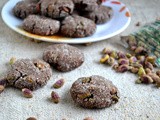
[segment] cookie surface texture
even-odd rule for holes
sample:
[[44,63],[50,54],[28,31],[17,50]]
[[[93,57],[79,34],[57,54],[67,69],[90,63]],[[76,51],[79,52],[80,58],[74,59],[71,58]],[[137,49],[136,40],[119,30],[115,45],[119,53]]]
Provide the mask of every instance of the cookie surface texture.
[[53,45],[52,45],[48,47],[44,50],[43,57],[44,60],[49,63],[55,68],[60,71],[65,72],[70,71],[80,66],[81,66],[81,65],[84,61],[84,56],[82,52],[82,51],[77,48],[70,45],[64,44],[55,44]]
[[34,90],[39,88],[45,85],[49,79],[50,79],[52,75],[52,71],[49,64],[42,60],[36,59],[32,60],[28,59],[18,59],[12,66],[11,64],[11,69],[8,73],[7,76],[7,80],[9,84],[10,85],[20,89],[27,88],[31,90]]
[[108,80],[103,77],[95,75],[94,75],[90,77],[84,77],[80,78],[73,83],[71,88],[70,90],[71,96],[75,103],[76,103],[81,106],[85,108],[91,108],[89,109],[96,108],[103,108],[108,107],[117,102],[119,98],[119,94],[118,90],[116,86],[112,84],[112,82]]

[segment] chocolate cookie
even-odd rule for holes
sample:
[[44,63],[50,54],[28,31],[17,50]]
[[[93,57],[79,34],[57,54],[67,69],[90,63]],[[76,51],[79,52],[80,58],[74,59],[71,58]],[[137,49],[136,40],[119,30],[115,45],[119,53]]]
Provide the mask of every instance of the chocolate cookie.
[[96,24],[91,20],[77,15],[73,15],[71,16],[66,17],[66,18],[62,21],[61,28],[60,32],[65,36],[69,37],[78,38],[89,36],[95,33],[96,29]]
[[67,16],[71,14],[72,13],[74,8],[74,4],[72,0],[41,0],[40,2],[41,14],[45,16],[58,19],[58,18],[62,18]]
[[39,35],[52,35],[58,32],[60,27],[60,23],[59,21],[44,17],[44,16],[33,15],[29,15],[28,17],[24,19],[22,27],[23,27],[23,29],[31,33]]
[[73,0],[73,1],[75,5],[75,9],[82,11],[92,11],[96,9],[102,2],[102,0]]
[[108,80],[103,77],[95,75],[94,75],[90,77],[84,77],[80,78],[72,84],[72,86],[70,90],[71,96],[75,102],[76,103],[83,107],[88,108],[101,108],[108,107],[117,102],[118,102],[119,97],[118,94],[118,90],[116,86],[112,84],[112,82]]
[[83,16],[92,20],[97,24],[102,24],[110,20],[113,15],[113,11],[111,7],[101,6],[99,6],[98,9],[93,10],[95,11],[89,12],[84,12]]
[[39,12],[39,8],[37,4],[39,1],[40,0],[23,0],[25,1],[20,1],[14,6],[13,11],[14,15],[19,18],[23,19],[27,17],[28,15],[33,14],[38,14]]
[[46,48],[43,54],[43,59],[47,62],[54,66],[57,70],[64,72],[70,71],[80,66],[81,66],[81,65],[84,61],[84,56],[82,52],[77,48],[66,44],[56,44],[52,45]]
[[45,85],[50,78],[52,74],[52,69],[51,71],[50,65],[42,60],[36,59],[32,60],[28,59],[18,59],[11,67],[11,69],[7,75],[7,77],[6,78],[9,84],[10,85],[20,89],[27,88],[31,90],[34,90],[41,87]]

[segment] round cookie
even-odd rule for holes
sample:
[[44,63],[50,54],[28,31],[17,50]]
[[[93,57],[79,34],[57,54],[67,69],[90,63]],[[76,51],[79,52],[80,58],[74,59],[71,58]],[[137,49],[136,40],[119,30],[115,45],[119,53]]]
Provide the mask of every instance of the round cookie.
[[87,18],[82,17],[77,15],[71,15],[73,16],[69,16],[65,18],[62,22],[60,31],[64,36],[76,38],[80,38],[90,36],[95,33],[96,29],[96,24],[91,20]]
[[82,52],[77,48],[66,44],[56,44],[52,45],[46,48],[43,54],[43,59],[47,62],[54,66],[57,70],[64,72],[70,71],[80,66],[81,66],[81,65],[84,61],[84,56]]
[[78,10],[83,11],[92,11],[96,9],[102,2],[102,0],[73,0],[74,4],[75,4],[75,8]]
[[45,16],[34,15],[30,15],[26,18],[25,18],[22,25],[23,29],[29,32],[34,34],[47,36],[48,35],[52,35],[58,32],[60,27],[60,23],[59,21],[44,17]]
[[101,108],[108,107],[117,102],[118,102],[119,97],[118,94],[119,94],[118,90],[116,86],[112,84],[112,82],[108,80],[103,77],[95,75],[94,75],[90,77],[84,77],[80,78],[72,84],[72,86],[70,90],[71,96],[72,98],[75,102],[76,103],[85,108]]
[[27,17],[28,15],[33,14],[38,14],[39,12],[38,5],[36,4],[40,1],[38,0],[23,0],[25,1],[20,1],[14,6],[13,11],[14,15],[19,18],[23,19]]
[[19,59],[11,66],[11,70],[8,73],[6,78],[8,82],[8,84],[15,87],[20,89],[27,88],[31,90],[34,90],[39,88],[45,85],[50,78],[52,74],[52,71],[49,64],[42,60],[36,59],[32,60],[28,59]]
[[113,11],[111,7],[101,6],[98,7],[98,8],[91,12],[83,12],[85,13],[81,16],[83,16],[92,20],[97,24],[102,24],[110,20],[113,15]]
[[42,15],[56,19],[65,17],[69,15],[73,12],[74,6],[74,4],[72,0],[42,0],[38,3],[40,3],[41,13]]

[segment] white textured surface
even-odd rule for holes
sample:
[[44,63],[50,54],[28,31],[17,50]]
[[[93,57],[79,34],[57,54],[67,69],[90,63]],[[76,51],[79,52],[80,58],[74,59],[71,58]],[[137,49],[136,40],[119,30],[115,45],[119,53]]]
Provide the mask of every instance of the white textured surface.
[[[134,81],[137,77],[134,75],[129,73],[119,74],[121,73],[116,73],[110,68],[106,66],[99,64],[98,62],[101,56],[100,52],[104,47],[108,47],[117,50],[127,51],[123,47],[119,45],[119,36],[115,37],[102,42],[92,44],[91,46],[75,45],[79,48],[84,52],[85,56],[85,61],[83,65],[79,68],[73,71],[66,73],[61,73],[54,70],[54,74],[52,78],[45,87],[34,92],[34,97],[31,99],[27,99],[21,96],[21,91],[13,88],[9,88],[4,91],[0,96],[0,120],[24,120],[31,116],[35,116],[39,120],[60,120],[65,117],[68,120],[83,120],[84,117],[88,116],[92,116],[96,120],[160,120],[160,89],[156,89],[151,85],[135,85]],[[95,74],[100,75],[110,79],[119,88],[121,95],[120,101],[117,104],[112,106],[112,107],[100,110],[90,110],[78,107],[73,102],[68,92],[71,85],[77,78],[84,76],[89,76]],[[22,36],[9,29],[2,21],[0,18],[0,70],[0,75],[4,75],[9,67],[6,63],[8,62],[11,57],[22,58],[41,58],[44,48],[52,43],[41,43],[39,44],[29,41],[29,39]],[[148,22],[153,21],[156,17],[160,16],[160,1],[158,0],[122,0],[129,8],[132,13],[132,20],[131,24],[127,30],[121,34],[123,35],[136,30],[135,24],[139,21],[142,25]],[[66,78],[66,82],[62,89],[54,90],[59,93],[62,99],[59,104],[55,104],[51,103],[48,99],[52,90],[51,86],[57,78]],[[1,8],[7,0],[1,0],[0,5]]]

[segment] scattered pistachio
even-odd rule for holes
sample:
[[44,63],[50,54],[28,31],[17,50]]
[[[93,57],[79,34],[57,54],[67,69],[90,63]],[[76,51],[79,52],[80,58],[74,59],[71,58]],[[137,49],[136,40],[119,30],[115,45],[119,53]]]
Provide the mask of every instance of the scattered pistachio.
[[148,69],[153,70],[154,69],[153,65],[149,62],[145,62],[145,68],[150,68]]
[[131,66],[137,68],[144,67],[142,65],[136,62],[137,63],[132,63]]
[[90,117],[86,117],[86,118],[83,119],[85,120],[94,120]]
[[140,46],[136,48],[135,53],[135,54],[142,55],[146,55],[147,53],[146,49]]
[[133,56],[129,53],[126,53],[127,58],[129,58]]
[[154,82],[158,81],[160,78],[156,73],[149,73],[148,75],[152,78]]
[[159,78],[156,82],[156,87],[160,88],[160,80]]
[[146,62],[150,62],[153,66],[155,64],[156,58],[155,56],[150,56],[146,57]]
[[114,64],[113,67],[114,70],[117,70],[119,66],[118,64]]
[[138,75],[141,76],[146,74],[144,68],[142,67],[140,67],[138,71]]
[[107,63],[111,66],[115,63],[115,59],[113,57],[109,57],[109,60],[108,58]]
[[138,79],[134,82],[137,84],[141,84],[143,82],[139,79]]
[[110,55],[112,57],[116,59],[118,59],[118,55],[116,51],[112,51]]
[[63,86],[65,81],[63,80],[65,79],[60,79],[54,83],[53,86],[53,87],[57,89],[58,88],[62,87]]
[[5,87],[2,85],[0,85],[0,94],[4,91]]
[[38,120],[34,117],[30,117],[25,120]]
[[126,58],[126,56],[123,52],[119,52],[117,53],[118,55],[119,60],[121,58]]
[[125,64],[124,65],[120,65],[117,70],[117,72],[121,72],[121,73],[125,72],[129,70],[129,66]]
[[14,57],[12,57],[9,62],[10,65],[14,64],[16,60],[16,58]]
[[53,91],[52,91],[51,95],[51,99],[53,102],[57,104],[57,102],[58,104],[60,100],[60,96],[57,94],[59,93],[57,93]]
[[137,58],[134,56],[133,56],[129,58],[129,62],[130,64],[135,63],[137,62]]
[[151,69],[147,68],[145,70],[146,74],[152,73]]
[[108,54],[104,55],[100,60],[100,63],[104,63],[109,59],[109,55]]
[[103,54],[106,54],[110,55],[112,51],[110,49],[106,48],[105,47],[102,51]]
[[32,98],[33,96],[32,91],[26,88],[23,88],[22,91],[23,96],[27,98]]
[[156,70],[156,74],[160,77],[160,70],[158,70],[157,72]]
[[119,65],[125,65],[123,64],[129,65],[129,60],[124,58],[122,58],[118,60]]
[[153,79],[148,75],[142,75],[140,78],[141,82],[146,84],[153,83]]
[[130,70],[131,72],[137,74],[139,69],[134,67],[131,67]]

